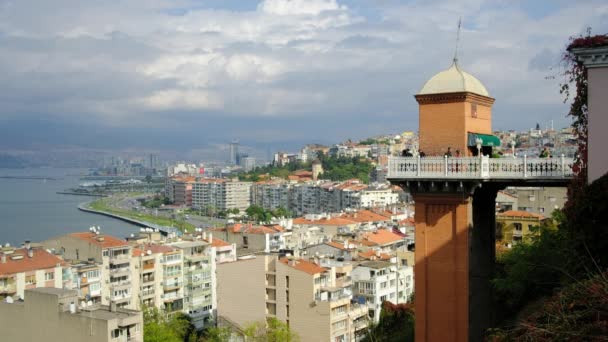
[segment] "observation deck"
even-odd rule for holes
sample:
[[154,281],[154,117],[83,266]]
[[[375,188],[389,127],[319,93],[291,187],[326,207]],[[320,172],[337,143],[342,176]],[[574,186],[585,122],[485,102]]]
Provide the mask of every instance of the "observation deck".
[[555,158],[529,158],[525,156],[521,157],[490,158],[485,156],[479,157],[389,157],[387,180],[394,184],[409,186],[412,181],[416,183],[425,182],[447,182],[452,182],[483,183],[487,182],[500,183],[516,186],[521,185],[540,186],[544,185],[561,186],[568,184],[574,176],[572,168],[574,162],[574,158],[567,158],[563,156]]

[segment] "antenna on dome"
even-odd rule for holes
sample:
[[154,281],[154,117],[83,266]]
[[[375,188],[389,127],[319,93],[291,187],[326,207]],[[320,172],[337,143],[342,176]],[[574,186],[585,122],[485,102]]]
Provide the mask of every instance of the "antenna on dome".
[[462,17],[459,17],[457,33],[455,49],[454,57],[453,60],[454,64],[457,64],[458,60],[458,51],[460,36],[462,24]]

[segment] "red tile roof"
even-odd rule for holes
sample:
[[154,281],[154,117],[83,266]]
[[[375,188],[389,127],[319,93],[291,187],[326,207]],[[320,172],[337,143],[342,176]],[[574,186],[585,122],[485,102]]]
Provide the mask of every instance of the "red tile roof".
[[345,214],[344,218],[351,219],[354,221],[361,222],[381,222],[390,221],[390,218],[377,214],[369,210],[358,210],[357,212]]
[[404,239],[404,237],[391,231],[384,229],[379,229],[375,232],[366,234],[365,239],[371,242],[375,243],[379,245],[383,245],[392,243],[400,241]]
[[293,260],[296,262],[290,266],[289,261],[287,258],[282,258],[280,262],[293,268],[298,270],[312,275],[325,272],[327,270],[326,269],[314,263],[301,259]]
[[372,260],[390,260],[391,256],[390,254],[384,253],[379,253],[379,255],[373,250],[369,250],[367,251],[358,253],[358,257],[363,259]]
[[[99,246],[103,248],[111,248],[124,246],[128,246],[127,241],[111,236],[107,235],[97,235],[91,232],[78,232],[76,233],[72,233],[68,235],[88,242]],[[104,241],[99,241],[101,237]]]
[[[53,268],[58,265],[68,265],[65,261],[41,248],[36,248],[32,249],[33,253],[33,257],[29,259],[26,248],[15,249],[13,254],[6,255],[6,263],[0,263],[0,275],[9,275],[19,273]],[[17,260],[10,258],[17,255],[21,255],[24,258]]]
[[254,226],[251,224],[243,224],[237,223],[228,228],[234,233],[260,234],[273,234],[285,231],[283,227],[279,225],[270,225]]
[[[232,245],[221,239],[214,237],[212,237],[212,241],[211,245],[214,247],[223,247],[230,246]],[[204,240],[208,242],[210,240],[208,239]]]
[[358,223],[353,220],[340,217],[323,218],[318,220],[308,220],[302,217],[293,219],[293,224],[308,225],[333,225],[337,226],[342,225],[352,225]]
[[347,250],[349,249],[344,247],[344,243],[337,242],[333,241],[328,241],[330,242],[326,242],[325,244],[338,249],[343,250]]

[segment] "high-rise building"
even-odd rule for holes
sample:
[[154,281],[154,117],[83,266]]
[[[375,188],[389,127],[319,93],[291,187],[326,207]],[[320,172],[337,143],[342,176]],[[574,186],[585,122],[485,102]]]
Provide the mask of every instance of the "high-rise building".
[[152,169],[156,169],[158,166],[158,156],[155,154],[150,154],[149,157],[149,168]]
[[234,165],[238,165],[239,151],[239,141],[237,140],[233,140],[229,145],[229,154],[230,152],[229,159],[230,157],[229,162]]

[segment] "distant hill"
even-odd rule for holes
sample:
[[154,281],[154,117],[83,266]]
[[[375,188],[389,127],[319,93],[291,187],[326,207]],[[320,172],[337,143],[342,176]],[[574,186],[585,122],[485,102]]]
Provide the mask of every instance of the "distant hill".
[[26,161],[18,157],[6,154],[0,154],[0,168],[21,168],[26,167],[31,165]]

